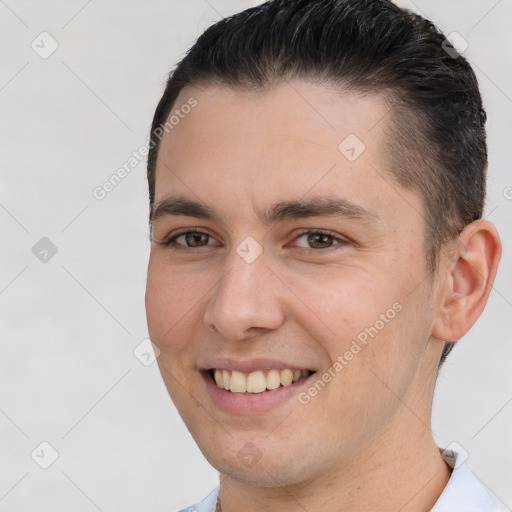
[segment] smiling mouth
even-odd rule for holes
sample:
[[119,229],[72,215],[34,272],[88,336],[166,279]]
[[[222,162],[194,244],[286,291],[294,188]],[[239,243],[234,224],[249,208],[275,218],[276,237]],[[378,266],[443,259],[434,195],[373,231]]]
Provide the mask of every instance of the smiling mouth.
[[308,378],[313,372],[307,369],[297,370],[286,369],[280,370],[275,369],[267,370],[260,370],[248,373],[233,370],[221,369],[212,369],[208,371],[218,388],[234,393],[247,394],[256,394],[274,390],[283,387],[289,386],[301,380]]

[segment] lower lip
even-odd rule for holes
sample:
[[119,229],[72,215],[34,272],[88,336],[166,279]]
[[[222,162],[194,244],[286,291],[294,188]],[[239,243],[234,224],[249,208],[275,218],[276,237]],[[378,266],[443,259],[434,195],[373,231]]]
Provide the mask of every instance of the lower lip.
[[291,398],[297,396],[298,391],[313,374],[294,383],[288,386],[282,386],[273,390],[268,390],[261,393],[236,393],[225,390],[218,387],[213,380],[209,372],[202,372],[203,380],[205,381],[206,387],[213,401],[219,408],[228,413],[242,415],[248,415],[267,412],[282,404]]

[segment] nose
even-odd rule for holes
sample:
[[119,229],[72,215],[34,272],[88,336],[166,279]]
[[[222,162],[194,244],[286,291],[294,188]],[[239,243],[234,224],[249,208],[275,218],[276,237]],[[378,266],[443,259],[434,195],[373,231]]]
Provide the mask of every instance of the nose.
[[236,253],[230,258],[225,274],[216,287],[204,315],[204,322],[207,327],[221,334],[223,338],[235,341],[242,341],[257,335],[277,329],[285,322],[285,310],[283,302],[279,296],[279,287],[274,275],[266,265],[264,255],[260,256],[255,262],[247,263]]

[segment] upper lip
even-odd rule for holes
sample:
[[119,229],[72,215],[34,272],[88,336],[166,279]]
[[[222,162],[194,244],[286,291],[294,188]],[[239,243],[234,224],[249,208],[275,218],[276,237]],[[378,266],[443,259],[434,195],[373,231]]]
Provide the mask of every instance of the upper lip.
[[287,362],[280,360],[268,358],[254,358],[246,359],[224,358],[217,358],[209,359],[199,366],[202,370],[223,369],[248,373],[259,370],[268,370],[273,369],[282,370],[284,369],[299,370],[305,369],[315,371],[309,366],[295,363]]

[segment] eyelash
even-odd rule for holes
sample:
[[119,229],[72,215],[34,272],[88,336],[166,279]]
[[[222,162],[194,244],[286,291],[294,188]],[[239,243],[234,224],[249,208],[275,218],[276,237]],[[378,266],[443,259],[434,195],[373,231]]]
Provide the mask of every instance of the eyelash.
[[[326,248],[312,248],[296,247],[301,252],[324,252],[339,246],[344,246],[350,243],[348,239],[341,238],[328,231],[317,229],[306,229],[299,233],[294,240],[295,241],[304,236],[309,235],[323,235],[331,238],[335,243]],[[180,232],[161,242],[162,245],[172,248],[174,250],[184,250],[186,251],[195,249],[199,249],[209,246],[192,247],[175,242],[180,237],[192,233],[197,233],[205,235],[213,240],[213,236],[197,228],[190,228],[185,231]]]
[[334,242],[330,246],[326,248],[296,247],[300,252],[308,252],[306,253],[314,252],[316,253],[339,249],[341,246],[345,246],[350,243],[348,239],[337,236],[333,233],[329,231],[318,229],[307,229],[300,231],[294,241],[295,242],[300,238],[309,235],[323,235],[329,237]]

